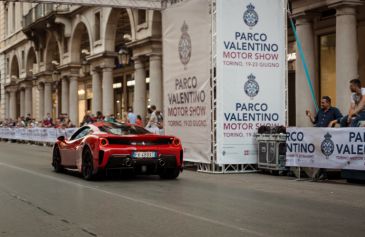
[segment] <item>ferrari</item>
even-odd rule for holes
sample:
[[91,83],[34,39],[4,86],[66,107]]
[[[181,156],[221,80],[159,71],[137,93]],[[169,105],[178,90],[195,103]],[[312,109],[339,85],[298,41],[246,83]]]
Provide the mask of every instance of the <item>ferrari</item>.
[[128,170],[136,174],[154,174],[158,175],[163,179],[176,179],[183,170],[183,151],[180,139],[173,136],[166,136],[153,134],[141,127],[129,124],[121,123],[98,122],[93,124],[89,124],[80,128],[68,139],[63,136],[58,137],[53,147],[52,165],[55,172],[61,172],[67,169],[74,169],[81,173],[84,179],[91,180],[98,174],[102,174],[110,170]]

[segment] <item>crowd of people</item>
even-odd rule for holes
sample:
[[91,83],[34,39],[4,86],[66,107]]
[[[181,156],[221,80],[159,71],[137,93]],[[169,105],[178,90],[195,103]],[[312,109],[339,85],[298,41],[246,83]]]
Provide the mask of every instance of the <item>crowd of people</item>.
[[321,107],[315,116],[308,110],[306,110],[306,114],[315,127],[333,127],[337,126],[342,127],[358,127],[363,126],[362,122],[365,121],[365,89],[361,85],[361,81],[358,79],[354,79],[350,81],[350,87],[351,95],[350,102],[349,111],[344,117],[339,109],[331,105],[331,98],[328,96],[323,96],[321,99]]
[[38,121],[29,114],[25,117],[24,116],[18,117],[18,119],[17,120],[9,119],[5,119],[4,121],[0,121],[0,127],[15,128],[71,128],[76,126],[71,122],[71,121],[68,116],[68,114],[60,114],[58,118],[54,119],[51,117],[50,113],[47,113],[47,115],[43,120],[39,121]]
[[109,115],[105,116],[99,110],[97,113],[95,117],[89,110],[86,114],[83,119],[81,123],[81,127],[83,125],[101,121],[114,122],[118,122],[132,124],[143,127],[145,127],[150,130],[157,129],[163,129],[163,117],[161,111],[157,110],[156,106],[152,105],[148,110],[148,114],[146,118],[145,119],[145,124],[142,119],[141,115],[135,114],[132,107],[128,108],[128,112],[124,113],[123,114],[121,119],[116,118],[116,116],[112,114],[113,115]]
[[[148,110],[148,114],[144,124],[142,117],[140,115],[136,115],[131,107],[128,109],[128,113],[124,113],[121,119],[117,119],[115,115],[110,115],[104,116],[102,112],[98,111],[95,116],[91,111],[87,111],[80,125],[81,126],[92,123],[100,121],[115,122],[121,122],[125,123],[134,124],[138,126],[145,127],[150,130],[159,129],[159,130],[163,128],[163,117],[161,111],[157,110],[156,106],[152,105]],[[10,119],[5,119],[4,121],[0,121],[0,127],[15,128],[72,128],[77,126],[72,122],[69,117],[67,113],[61,113],[56,119],[52,118],[50,113],[47,113],[47,116],[43,120],[39,121],[35,119],[28,113],[26,117],[22,116],[16,120]]]

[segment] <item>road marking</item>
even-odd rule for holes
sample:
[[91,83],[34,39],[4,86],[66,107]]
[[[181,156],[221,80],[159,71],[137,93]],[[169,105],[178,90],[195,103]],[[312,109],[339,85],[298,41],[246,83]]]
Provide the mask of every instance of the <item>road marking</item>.
[[121,194],[101,189],[92,186],[86,185],[80,183],[76,183],[44,174],[42,174],[29,170],[16,166],[0,162],[0,166],[9,168],[20,171],[40,177],[57,181],[62,183],[76,186],[96,191],[113,196],[119,197],[129,201],[142,204],[159,209],[167,211],[181,215],[199,220],[224,227],[233,229],[238,231],[257,236],[267,236],[262,233],[252,230],[229,224],[216,220],[201,216],[186,212],[171,208],[144,200],[138,199]]

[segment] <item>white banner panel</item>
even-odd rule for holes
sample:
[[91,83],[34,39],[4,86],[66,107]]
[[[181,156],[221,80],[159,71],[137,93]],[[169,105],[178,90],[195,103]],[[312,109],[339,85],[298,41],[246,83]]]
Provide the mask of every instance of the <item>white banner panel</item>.
[[287,141],[286,166],[292,166],[323,168],[344,169],[365,170],[365,128],[287,128]]
[[285,99],[286,55],[285,51],[286,39],[285,33],[286,25],[286,5],[285,0],[217,0],[217,91],[218,95],[217,114],[217,164],[257,164],[257,147],[254,135],[260,125],[285,125]]
[[29,141],[44,142],[48,142],[52,143],[56,141],[57,137],[62,136],[69,138],[78,128],[57,129],[55,128],[0,128],[0,138],[4,139],[19,140]]
[[209,13],[209,0],[188,0],[178,4],[174,5],[163,11],[163,50],[164,96],[164,117],[165,133],[175,135],[182,139],[182,143],[184,148],[184,159],[188,161],[204,163],[210,163],[211,151],[211,107],[210,84],[211,36],[210,34],[211,24],[211,19]]

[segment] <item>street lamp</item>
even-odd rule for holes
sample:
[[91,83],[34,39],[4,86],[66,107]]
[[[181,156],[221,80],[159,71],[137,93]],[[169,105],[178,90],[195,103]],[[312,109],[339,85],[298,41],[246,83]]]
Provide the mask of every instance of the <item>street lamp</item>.
[[60,75],[59,71],[53,71],[52,76],[52,80],[53,82],[57,82],[59,80],[60,76]]
[[81,65],[83,74],[86,75],[90,73],[90,65],[86,59],[83,59],[82,63]]
[[127,50],[123,48],[121,48],[118,52],[118,63],[121,65],[128,65],[129,63],[130,58],[128,50]]
[[53,89],[56,89],[54,90],[58,89],[59,84],[60,72],[56,70],[56,72],[55,70],[52,74],[52,83],[53,81],[52,85]]

